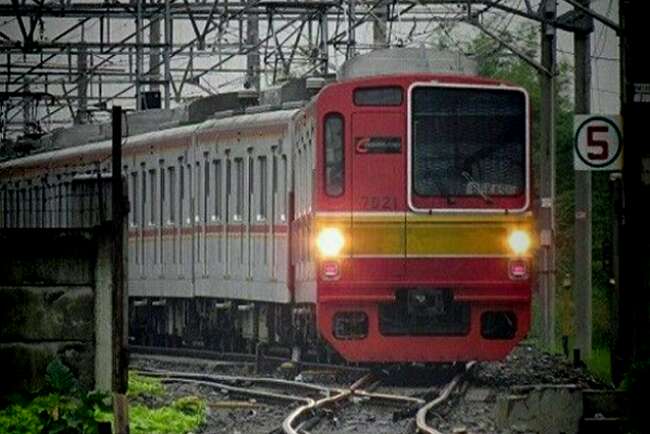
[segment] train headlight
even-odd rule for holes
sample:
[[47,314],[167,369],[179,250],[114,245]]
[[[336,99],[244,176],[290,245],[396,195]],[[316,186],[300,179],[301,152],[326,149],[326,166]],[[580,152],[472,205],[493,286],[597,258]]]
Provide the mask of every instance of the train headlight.
[[523,255],[528,252],[531,246],[531,239],[530,235],[527,231],[521,230],[515,230],[509,235],[508,239],[508,243],[510,248],[514,254],[519,255]]
[[336,228],[324,228],[319,233],[316,239],[316,244],[322,257],[337,257],[342,250],[344,245],[344,238],[342,232]]

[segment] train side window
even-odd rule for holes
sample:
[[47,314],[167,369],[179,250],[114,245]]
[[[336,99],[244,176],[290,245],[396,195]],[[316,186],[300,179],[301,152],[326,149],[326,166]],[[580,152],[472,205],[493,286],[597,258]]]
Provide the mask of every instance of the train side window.
[[200,161],[196,161],[194,167],[193,176],[195,177],[194,182],[190,188],[193,188],[195,193],[193,194],[194,202],[193,206],[195,222],[199,222],[203,215],[203,208],[204,202],[201,198],[204,196],[203,187],[203,169],[202,165]]
[[168,223],[172,225],[175,221],[176,201],[176,173],[174,167],[170,167],[167,169],[168,173],[169,199],[169,214]]
[[247,219],[249,223],[253,220],[253,216],[254,214],[253,210],[254,202],[254,193],[255,178],[254,174],[255,170],[255,161],[253,157],[248,157],[248,188],[247,203],[248,217]]
[[184,167],[182,159],[179,159],[179,192],[178,211],[179,209],[178,216],[178,221],[179,225],[182,225],[184,216],[183,210],[185,194],[185,178]]
[[149,225],[155,225],[157,220],[157,205],[156,201],[157,197],[157,193],[156,189],[157,185],[157,174],[155,169],[151,169],[149,172],[150,183],[149,187],[150,191],[149,200]]
[[282,175],[283,179],[282,183],[282,194],[283,196],[281,201],[282,205],[282,211],[280,217],[281,221],[285,222],[288,218],[289,200],[289,173],[288,160],[286,155],[282,155]]
[[259,168],[260,190],[259,201],[258,216],[258,220],[262,220],[266,218],[267,214],[267,197],[268,193],[267,184],[268,184],[267,177],[267,159],[265,156],[261,156],[258,158],[259,162]]
[[325,147],[325,190],[327,195],[334,197],[340,196],[344,193],[345,178],[344,165],[345,167],[344,150],[344,124],[342,115],[336,113],[332,113],[325,116],[324,141]]
[[203,186],[204,190],[203,195],[203,214],[204,224],[208,224],[210,214],[208,209],[210,202],[209,200],[211,192],[211,182],[210,178],[211,174],[210,167],[210,162],[208,159],[208,153],[203,154],[205,158],[204,165],[204,179]]
[[395,86],[389,86],[387,87],[359,88],[354,90],[353,98],[355,106],[401,106],[403,99],[403,92],[401,87]]
[[221,218],[222,198],[222,179],[221,164],[221,160],[213,160],[213,167],[214,187],[213,191],[214,199],[214,207],[212,219],[215,220]]
[[193,213],[193,202],[192,204],[193,196],[197,193],[193,192],[193,181],[194,177],[192,164],[187,164],[186,177],[186,192],[187,196],[186,203],[187,209],[186,216],[187,214],[186,221],[187,225],[192,225]]
[[141,170],[141,204],[140,202],[141,208],[141,220],[140,222],[143,227],[146,221],[146,204],[149,199],[147,192],[147,175],[144,164],[143,162]]
[[159,189],[160,199],[158,209],[158,222],[161,228],[165,222],[164,215],[165,210],[164,205],[168,199],[166,193],[166,182],[167,182],[165,169],[164,164],[164,160],[160,160],[159,181]]
[[237,158],[234,160],[235,164],[235,180],[234,184],[235,190],[235,220],[241,220],[243,213],[243,199],[244,181],[243,158]]
[[131,172],[131,222],[135,227],[138,223],[139,206],[138,201],[138,196],[137,192],[138,188],[138,171]]
[[277,155],[274,154],[272,157],[272,163],[271,188],[271,206],[270,215],[273,222],[277,221],[276,220],[277,204],[278,199],[277,195],[278,191],[278,166]]

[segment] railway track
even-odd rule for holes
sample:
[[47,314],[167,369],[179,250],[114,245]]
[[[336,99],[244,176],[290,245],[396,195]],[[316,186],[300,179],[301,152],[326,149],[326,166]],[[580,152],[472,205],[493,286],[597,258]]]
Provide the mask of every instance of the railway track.
[[[231,362],[255,364],[256,372],[260,370],[261,366],[266,365],[278,366],[288,361],[288,357],[266,354],[261,351],[257,351],[256,354],[232,352],[221,352],[209,350],[192,348],[138,346],[130,345],[129,350],[130,356],[134,358],[150,356],[155,356],[175,358],[200,359],[211,361],[217,360],[227,362]],[[345,364],[332,364],[301,360],[293,362],[298,368],[329,369],[344,370],[346,371],[364,373],[370,370],[367,368]]]
[[[436,397],[428,402],[421,398],[402,394],[379,392],[375,391],[384,384],[385,375],[357,367],[317,364],[306,364],[312,366],[342,369],[349,375],[355,375],[355,380],[348,386],[332,386],[293,380],[245,375],[206,374],[159,369],[153,369],[134,371],[141,375],[159,377],[163,383],[183,383],[215,389],[232,397],[252,399],[257,401],[288,406],[292,408],[277,427],[268,434],[301,434],[316,430],[325,417],[350,409],[360,402],[378,404],[397,408],[395,413],[411,419],[409,433],[442,434],[428,423],[428,413],[448,399],[461,382],[473,363],[469,363],[446,383],[433,389],[437,392]],[[156,353],[156,357],[164,357],[169,360],[190,357],[195,360],[199,356],[205,360],[215,361],[217,353],[201,350],[169,349],[153,351],[149,348],[148,353]],[[252,363],[250,355],[232,354],[226,360],[238,363]],[[282,362],[278,356],[274,362]]]
[[430,426],[427,420],[427,416],[430,411],[448,399],[452,392],[462,381],[466,373],[474,366],[475,362],[470,362],[465,365],[463,370],[454,376],[442,389],[439,395],[434,399],[423,406],[417,411],[416,418],[417,433],[432,434],[441,434],[441,432]]

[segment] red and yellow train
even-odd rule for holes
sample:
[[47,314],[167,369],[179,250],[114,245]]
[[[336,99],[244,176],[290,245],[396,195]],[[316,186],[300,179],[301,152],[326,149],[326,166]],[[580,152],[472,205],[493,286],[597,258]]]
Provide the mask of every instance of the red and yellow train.
[[[127,181],[130,202],[128,267],[131,335],[135,342],[196,345],[228,349],[264,342],[333,350],[351,362],[435,362],[502,359],[528,332],[531,314],[532,240],[529,104],[524,90],[484,78],[456,75],[402,74],[351,79],[327,85],[305,104],[273,108],[255,107],[239,112],[224,112],[205,122],[125,138],[123,175]],[[37,154],[0,163],[0,227],[73,225],[78,207],[61,199],[92,181],[97,170],[110,172],[110,141],[106,141]],[[39,210],[38,218],[27,216],[27,210]]]

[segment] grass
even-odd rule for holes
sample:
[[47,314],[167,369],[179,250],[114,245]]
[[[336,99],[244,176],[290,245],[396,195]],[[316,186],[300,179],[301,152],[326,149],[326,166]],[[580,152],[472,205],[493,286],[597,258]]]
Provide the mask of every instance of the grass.
[[603,347],[594,347],[591,356],[586,362],[589,371],[594,374],[595,377],[607,384],[612,384],[611,367],[611,356],[609,348]]
[[128,396],[131,398],[135,398],[141,396],[161,397],[165,394],[165,390],[159,379],[142,376],[132,372],[129,373],[128,390]]
[[[152,378],[130,373],[128,395],[130,399],[129,410],[130,432],[134,434],[185,434],[193,432],[205,422],[206,404],[204,400],[195,396],[185,396],[158,407],[152,407],[144,403],[152,398],[165,398],[166,391],[159,378]],[[112,414],[105,412],[98,415],[97,420],[112,421]]]

